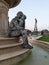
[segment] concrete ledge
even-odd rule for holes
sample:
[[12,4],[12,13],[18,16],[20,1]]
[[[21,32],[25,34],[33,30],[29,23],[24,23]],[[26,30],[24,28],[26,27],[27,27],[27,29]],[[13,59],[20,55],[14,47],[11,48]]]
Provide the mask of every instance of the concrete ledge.
[[[16,63],[27,57],[29,55],[30,51],[29,49],[23,49],[22,46],[23,41],[21,41],[23,40],[19,41],[19,38],[0,38],[0,65],[11,65]],[[18,42],[17,43],[17,41],[18,41]]]
[[31,38],[28,38],[30,43],[31,43],[40,47],[49,52],[49,42],[42,41],[34,39],[34,36],[33,38],[29,39]]
[[0,55],[11,52],[18,51],[21,49],[24,49],[22,47],[22,43],[18,43],[16,44],[17,43],[13,44],[15,43],[11,44],[5,45],[0,45]]
[[48,42],[37,40],[38,41],[42,43],[47,44],[49,45],[49,42]]
[[31,40],[30,42],[33,44],[38,46],[49,52],[49,43],[47,42],[42,41],[38,40]]
[[15,43],[19,42],[20,39],[18,38],[8,38],[0,37],[0,45],[3,45]]
[[0,37],[0,40],[5,40],[9,39],[7,40],[12,39],[18,39],[14,37],[8,38],[10,37]]
[[30,52],[29,49],[23,49],[15,52],[2,55],[0,55],[0,65],[10,65],[14,64],[27,57]]
[[13,44],[1,45],[0,44],[0,49],[8,48],[18,46],[24,44],[22,43],[16,43],[18,44],[14,43]]
[[42,41],[38,40],[34,40],[35,42],[41,44],[39,43],[49,46],[49,42]]

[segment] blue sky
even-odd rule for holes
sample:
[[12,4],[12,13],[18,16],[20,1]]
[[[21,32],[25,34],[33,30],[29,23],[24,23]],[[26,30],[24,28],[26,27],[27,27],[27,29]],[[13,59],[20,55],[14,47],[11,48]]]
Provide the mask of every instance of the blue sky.
[[47,29],[49,30],[49,0],[22,0],[20,4],[16,7],[10,9],[8,15],[9,13],[8,17],[9,15],[9,21],[11,21],[11,19],[15,17],[18,11],[22,11],[27,17],[26,22],[26,29],[34,30],[34,28],[35,20],[33,19],[37,18],[38,24],[37,22],[38,28],[38,30]]

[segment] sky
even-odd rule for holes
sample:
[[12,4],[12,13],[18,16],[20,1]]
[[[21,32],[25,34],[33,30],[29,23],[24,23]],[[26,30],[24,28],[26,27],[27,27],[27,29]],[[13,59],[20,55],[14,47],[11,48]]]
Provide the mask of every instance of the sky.
[[27,17],[26,21],[24,22],[26,23],[25,26],[26,29],[29,29],[33,31],[34,30],[35,20],[36,17],[37,21],[37,26],[38,30],[48,29],[49,31],[49,0],[22,0],[19,5],[13,8],[9,9],[8,15],[9,17],[9,23],[12,19],[13,18],[16,16],[17,12],[22,11]]

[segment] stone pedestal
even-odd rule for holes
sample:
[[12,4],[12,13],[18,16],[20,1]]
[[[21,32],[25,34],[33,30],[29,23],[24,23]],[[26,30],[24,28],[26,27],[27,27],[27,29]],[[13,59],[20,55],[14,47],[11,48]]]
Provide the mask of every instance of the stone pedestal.
[[0,1],[0,35],[2,36],[3,35],[7,35],[8,34],[7,30],[8,32],[8,13],[9,7],[8,9],[8,4],[3,0],[4,1]]

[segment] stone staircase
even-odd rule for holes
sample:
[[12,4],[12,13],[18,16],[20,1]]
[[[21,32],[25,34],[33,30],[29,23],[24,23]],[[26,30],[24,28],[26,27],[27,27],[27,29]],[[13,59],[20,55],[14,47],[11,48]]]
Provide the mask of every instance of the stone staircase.
[[[3,38],[4,37],[0,38],[0,65],[12,65],[20,61],[21,60],[28,56],[28,54],[30,53],[30,50],[29,49],[25,49],[22,47],[22,41],[20,41],[18,40],[18,38]],[[19,41],[19,42],[18,41]]]

